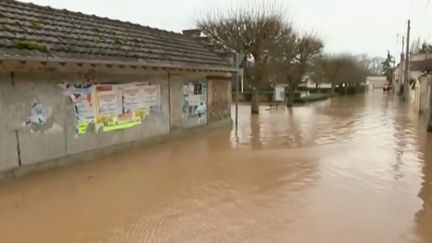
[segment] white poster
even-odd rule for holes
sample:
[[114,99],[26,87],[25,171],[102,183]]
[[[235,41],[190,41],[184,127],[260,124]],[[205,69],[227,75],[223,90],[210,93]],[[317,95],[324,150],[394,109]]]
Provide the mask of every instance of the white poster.
[[146,105],[145,105],[143,93],[140,87],[134,84],[130,84],[132,85],[125,85],[123,89],[123,98],[122,96],[123,102],[123,113],[129,113],[137,110],[141,110],[145,108]]
[[159,103],[160,91],[160,86],[158,85],[148,85],[144,86],[141,86],[141,88],[143,96],[145,106],[149,108],[159,106],[160,102]]
[[90,119],[94,119],[95,115],[94,114],[93,99],[92,95],[93,89],[93,87],[89,87],[87,88],[75,88],[71,91],[73,92],[71,96],[74,104],[75,113],[77,121],[84,121]]
[[96,88],[97,110],[97,117],[115,117],[122,113],[122,106],[121,95],[119,95],[120,91],[118,86],[112,85],[98,85]]
[[281,86],[276,86],[275,89],[275,101],[285,101],[285,87]]

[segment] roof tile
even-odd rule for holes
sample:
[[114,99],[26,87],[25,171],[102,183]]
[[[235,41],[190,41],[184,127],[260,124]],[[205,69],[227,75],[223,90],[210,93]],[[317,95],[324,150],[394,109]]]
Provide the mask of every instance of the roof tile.
[[[223,68],[229,68],[230,64],[205,45],[196,40],[178,33],[170,32],[121,21],[62,10],[9,0],[0,0],[0,58],[10,56],[26,58],[52,58],[92,60],[96,62],[115,63],[122,61],[139,64],[143,63],[166,64],[192,66],[211,66]],[[47,47],[50,51],[46,53],[29,48],[23,49],[27,45],[15,45],[16,41],[26,41]]]

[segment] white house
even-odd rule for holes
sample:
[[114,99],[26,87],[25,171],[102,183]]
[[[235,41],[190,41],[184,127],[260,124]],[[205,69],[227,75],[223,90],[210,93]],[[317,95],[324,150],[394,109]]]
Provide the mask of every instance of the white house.
[[369,88],[370,90],[377,89],[382,89],[384,86],[389,84],[386,77],[384,76],[370,76],[366,78],[366,84]]

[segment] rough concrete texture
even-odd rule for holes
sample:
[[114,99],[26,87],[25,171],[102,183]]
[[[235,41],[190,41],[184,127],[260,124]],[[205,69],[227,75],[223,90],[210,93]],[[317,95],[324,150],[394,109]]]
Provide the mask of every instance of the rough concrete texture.
[[228,89],[230,82],[221,80],[216,81],[209,81],[210,85],[209,84],[209,89],[211,97],[209,95],[209,122],[212,122],[229,118],[230,116],[230,112],[229,99],[230,93]]
[[6,73],[0,73],[0,170],[7,170],[11,168],[19,166],[18,161],[18,156],[16,134],[15,130],[8,124],[10,109],[7,105],[7,101],[11,96],[12,86],[12,82],[10,78],[10,74]]
[[182,96],[183,82],[182,84],[183,79],[180,77],[176,75],[172,75],[170,81],[170,103],[171,109],[170,107],[171,115],[171,129],[173,130],[177,130],[182,128]]
[[[22,72],[14,73],[12,82],[10,73],[0,73],[0,164],[0,171],[5,171],[18,167],[20,163],[24,166],[39,164],[40,162],[56,160],[94,150],[100,150],[121,144],[127,144],[169,134],[171,130],[180,130],[199,125],[206,125],[207,118],[204,123],[196,123],[183,119],[182,112],[183,85],[190,81],[205,80],[204,74],[198,75],[188,75],[182,74],[172,75],[170,80],[167,72],[135,74],[121,74],[97,73],[94,83],[110,83],[147,82],[161,85],[161,104],[158,110],[150,115],[142,125],[129,129],[98,134],[91,132],[85,135],[76,136],[74,129],[74,115],[72,103],[69,97],[65,96],[64,91],[58,84],[63,82],[72,83],[83,83],[81,76],[75,73],[47,72],[39,72],[29,73]],[[32,105],[36,103],[47,109],[48,119],[41,125],[29,124],[25,126],[22,125],[31,118]]]
[[[50,79],[55,77],[44,77],[39,74],[29,74],[15,73],[15,88],[12,93],[18,94],[18,100],[9,102],[18,106],[15,110],[14,108],[15,118],[12,125],[16,127],[19,131],[19,136],[21,155],[21,161],[22,165],[26,165],[46,160],[62,157],[66,154],[66,148],[64,132],[64,122],[66,117],[65,108],[65,98],[62,94],[61,90],[56,86],[56,82]],[[36,126],[32,125],[24,127],[23,123],[29,120],[31,116],[32,106],[34,102],[41,104],[49,110],[49,115],[46,123],[40,126]]]
[[106,157],[134,149],[141,149],[146,146],[153,144],[161,143],[177,139],[183,139],[193,135],[218,129],[230,129],[232,125],[232,119],[227,119],[212,123],[207,126],[202,126],[191,128],[186,130],[180,129],[172,131],[171,133],[135,141],[128,143],[118,144],[111,146],[87,151],[63,157],[57,159],[49,160],[20,167],[15,166],[8,170],[0,171],[0,184],[9,182],[22,177],[45,171],[48,171],[89,162],[94,161],[97,159]]

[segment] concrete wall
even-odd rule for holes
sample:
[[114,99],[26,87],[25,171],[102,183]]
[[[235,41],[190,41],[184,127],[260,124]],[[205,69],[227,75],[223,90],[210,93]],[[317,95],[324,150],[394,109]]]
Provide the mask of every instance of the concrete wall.
[[[91,131],[84,135],[77,136],[74,130],[74,113],[71,99],[64,95],[64,91],[58,84],[62,82],[75,83],[82,83],[82,78],[77,73],[49,72],[14,72],[0,72],[0,171],[4,171],[21,166],[30,165],[41,162],[60,158],[84,152],[130,142],[139,141],[153,137],[168,134],[173,130],[199,125],[195,123],[185,125],[182,116],[182,100],[183,84],[191,80],[205,80],[204,74],[197,75],[173,74],[162,72],[157,73],[125,74],[97,73],[94,83],[133,82],[150,82],[161,86],[161,103],[160,108],[156,113],[152,113],[141,125],[129,129],[97,134]],[[50,114],[47,122],[40,126],[34,127],[24,127],[23,123],[31,116],[32,103],[36,102],[48,108]]]
[[212,122],[229,118],[231,115],[231,90],[230,81],[220,80],[209,80],[209,87],[208,110],[208,116],[209,122]]
[[15,167],[19,166],[18,159],[16,131],[10,124],[9,121],[10,119],[9,114],[13,108],[7,105],[8,101],[14,97],[12,93],[13,84],[10,80],[10,74],[6,73],[0,73],[0,138],[0,170],[6,170]]
[[429,89],[428,79],[430,79],[426,76],[423,76],[419,78],[419,106],[418,104],[419,113],[423,114],[423,113],[427,112],[427,110],[429,103],[428,91]]
[[428,120],[427,128],[428,132],[432,132],[432,79],[430,79],[428,80],[428,84],[427,95],[428,103],[425,109],[426,109],[426,116]]

